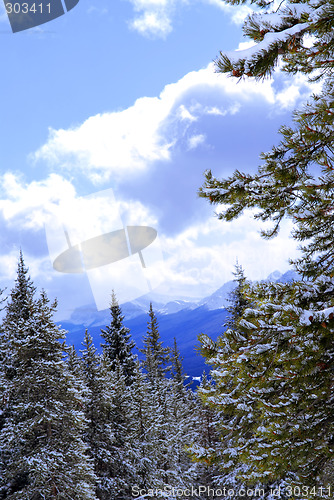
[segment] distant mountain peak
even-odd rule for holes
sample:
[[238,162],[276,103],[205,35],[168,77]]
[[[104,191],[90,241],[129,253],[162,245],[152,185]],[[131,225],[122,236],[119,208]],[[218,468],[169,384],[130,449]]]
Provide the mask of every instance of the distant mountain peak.
[[[236,282],[232,280],[225,283],[213,293],[201,299],[197,299],[182,297],[172,300],[170,296],[165,296],[152,292],[141,297],[133,301],[121,305],[122,312],[126,320],[130,320],[148,312],[150,302],[152,302],[155,312],[162,315],[174,314],[184,310],[193,310],[201,307],[208,310],[223,309],[229,307],[229,295],[236,286]],[[75,310],[67,321],[73,324],[84,324],[88,326],[108,324],[110,317],[110,312],[108,309],[101,311],[97,311],[95,304],[81,306]],[[293,270],[289,270],[283,274],[278,270],[274,270],[264,281],[285,283],[299,278],[298,274]]]
[[269,274],[266,280],[267,281],[278,281],[280,277],[281,279],[282,273],[278,270],[276,270]]

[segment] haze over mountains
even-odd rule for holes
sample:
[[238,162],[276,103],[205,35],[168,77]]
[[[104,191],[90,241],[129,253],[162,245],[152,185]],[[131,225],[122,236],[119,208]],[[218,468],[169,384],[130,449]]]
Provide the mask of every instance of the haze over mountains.
[[[215,339],[224,332],[224,324],[227,318],[228,296],[235,286],[234,281],[229,281],[209,296],[197,301],[185,298],[178,300],[171,300],[167,297],[152,293],[146,295],[132,302],[125,303],[121,307],[124,318],[124,324],[129,328],[138,348],[142,347],[142,338],[146,334],[149,304],[151,301],[159,323],[159,331],[162,339],[166,346],[172,346],[174,337],[176,338],[180,352],[184,359],[183,363],[185,371],[191,376],[200,376],[204,369],[209,369],[204,363],[203,359],[195,350],[199,343],[197,338],[200,333],[205,333]],[[74,345],[78,351],[82,348],[81,344],[86,327],[92,336],[96,347],[100,350],[100,330],[110,323],[110,310],[97,311],[95,305],[93,304],[79,308],[74,311],[69,319],[59,322],[64,329],[68,331],[67,342]],[[283,274],[276,270],[268,276],[267,281],[285,282],[299,278],[295,271],[289,271]]]

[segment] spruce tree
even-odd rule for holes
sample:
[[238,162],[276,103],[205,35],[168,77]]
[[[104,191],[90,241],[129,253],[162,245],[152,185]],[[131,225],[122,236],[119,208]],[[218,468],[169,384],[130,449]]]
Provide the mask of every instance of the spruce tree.
[[[240,324],[243,314],[250,302],[246,295],[247,281],[242,267],[237,264],[235,268],[235,281],[237,286],[230,294],[229,300],[231,304],[228,309],[229,314],[225,325],[229,328],[215,342],[203,333],[199,338],[201,345],[201,353],[211,367],[210,375],[215,384],[203,381],[198,391],[205,409],[204,414],[207,418],[211,415],[211,419],[215,422],[215,430],[220,436],[219,442],[210,445],[209,438],[207,448],[200,447],[195,456],[198,460],[219,468],[220,473],[216,475],[216,484],[220,485],[225,483],[236,489],[243,487],[241,474],[247,473],[248,467],[241,459],[242,449],[251,441],[253,434],[253,428],[257,421],[257,416],[247,404],[247,392],[249,387],[241,382],[238,358],[239,354],[247,343],[247,335]],[[206,430],[206,434],[210,437],[210,433]]]
[[[133,406],[131,389],[135,379],[135,370],[133,373],[130,385],[127,385],[127,378],[123,371],[124,370],[118,359],[114,370],[110,371],[110,381],[109,386],[111,409],[110,415],[111,429],[114,436],[112,450],[111,476],[112,480],[112,494],[107,500],[128,500],[131,496],[131,486],[136,483],[137,473],[134,463],[136,454],[137,443],[133,440],[133,427],[135,424],[132,407]],[[105,365],[108,371],[109,359],[104,355],[101,362]]]
[[115,370],[119,361],[126,378],[126,384],[131,385],[135,370],[135,357],[132,351],[135,345],[134,341],[131,340],[131,336],[129,333],[129,329],[123,325],[124,316],[123,316],[114,291],[112,293],[112,301],[110,306],[111,320],[110,325],[107,325],[105,330],[101,330],[101,335],[106,343],[101,345],[105,354],[110,359],[110,365],[112,370]]
[[112,498],[113,488],[113,483],[111,475],[112,464],[114,459],[112,451],[114,438],[112,430],[111,414],[110,375],[104,368],[96,352],[92,338],[86,329],[83,345],[81,365],[81,372],[83,380],[87,388],[85,396],[84,409],[86,420],[86,429],[84,435],[84,440],[88,447],[88,453],[94,462],[94,470],[97,477],[97,483],[96,492],[99,499],[106,500]]
[[163,347],[163,343],[160,339],[160,335],[158,327],[158,322],[151,302],[150,304],[149,315],[149,320],[147,324],[147,333],[143,340],[144,347],[139,351],[145,355],[145,359],[143,360],[142,365],[146,370],[150,381],[157,381],[163,378],[170,367],[167,366],[170,360],[170,349],[167,347]]
[[237,324],[243,313],[250,303],[245,294],[245,290],[247,283],[246,277],[242,266],[236,263],[235,268],[233,275],[235,276],[234,281],[236,283],[236,287],[229,293],[228,300],[230,304],[226,309],[228,313],[228,317],[224,325],[228,329],[236,330]]
[[18,275],[7,306],[4,322],[4,333],[6,353],[6,417],[0,435],[0,444],[4,470],[2,479],[1,492],[2,497],[10,499],[23,498],[38,500],[44,498],[55,499],[72,498],[74,492],[80,499],[95,500],[95,477],[91,463],[86,454],[86,447],[81,438],[85,423],[82,410],[83,402],[81,393],[76,389],[73,377],[67,369],[64,360],[65,345],[59,342],[65,338],[65,332],[59,329],[52,318],[57,303],[51,304],[43,291],[38,299],[34,297],[35,289],[30,278],[21,253],[18,266]]
[[[201,335],[202,351],[208,363],[212,366],[211,373],[214,383],[199,390],[204,405],[212,410],[216,419],[216,429],[220,437],[220,443],[213,448],[199,448],[195,454],[197,459],[219,467],[220,473],[216,474],[215,481],[217,485],[227,484],[234,489],[250,488],[262,493],[254,494],[254,498],[271,498],[271,490],[281,486],[281,499],[289,498],[284,493],[284,487],[300,485],[295,466],[287,455],[280,453],[279,460],[277,449],[282,448],[283,443],[277,441],[275,434],[271,435],[276,442],[276,448],[271,455],[269,441],[263,437],[271,418],[264,414],[263,408],[274,403],[276,395],[281,393],[281,382],[285,377],[279,374],[275,365],[277,350],[275,329],[268,326],[261,314],[263,296],[260,291],[275,285],[272,296],[287,285],[282,284],[274,285],[264,283],[244,290],[248,297],[252,297],[252,306],[245,308],[234,325],[234,329],[229,329],[214,343],[205,335]],[[264,306],[267,318],[278,312],[271,303]],[[285,385],[289,388],[290,376]],[[295,402],[292,397],[291,411]]]
[[173,346],[171,350],[171,357],[173,374],[173,378],[176,385],[183,386],[186,376],[184,373],[182,363],[183,359],[180,354],[180,352],[178,348],[176,339],[174,336],[174,342]]
[[[194,410],[193,418],[195,425],[191,444],[186,447],[191,458],[195,463],[194,476],[197,478],[198,484],[213,488],[214,486],[221,487],[220,481],[221,475],[219,468],[219,463],[220,451],[222,447],[221,438],[219,431],[220,411],[212,404],[208,404],[205,399],[205,395],[212,394],[213,388],[213,382],[207,378],[205,371],[203,371],[200,384],[196,393],[195,398],[196,404]],[[224,475],[223,480],[224,486],[231,486],[226,475]]]
[[[137,389],[132,400],[136,402],[136,410],[139,414],[137,419],[140,424],[139,430],[145,433],[143,452],[146,466],[142,468],[143,478],[143,483],[159,489],[170,488],[185,488],[193,479],[192,473],[196,467],[190,462],[186,449],[186,445],[193,440],[195,422],[193,418],[195,407],[194,398],[192,392],[184,386],[184,376],[181,358],[175,341],[171,357],[171,349],[163,346],[160,336],[157,319],[153,310],[152,304],[150,304],[148,327],[147,333],[144,339],[144,348],[140,350],[145,356],[142,365],[146,372],[146,380]],[[166,377],[170,361],[174,366],[174,372],[171,378]]]

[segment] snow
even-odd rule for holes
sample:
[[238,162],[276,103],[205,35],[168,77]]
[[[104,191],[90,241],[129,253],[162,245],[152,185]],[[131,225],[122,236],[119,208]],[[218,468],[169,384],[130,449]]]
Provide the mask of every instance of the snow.
[[304,310],[300,317],[300,321],[304,324],[306,325],[310,325],[313,321],[319,321],[328,319],[331,314],[334,315],[334,307],[330,307],[322,310]]
[[224,53],[232,63],[236,63],[241,60],[249,61],[253,60],[261,53],[268,52],[271,46],[280,42],[285,42],[291,37],[306,30],[310,25],[307,23],[300,23],[292,27],[282,31],[278,33],[266,33],[263,40],[252,47],[240,51],[228,52]]

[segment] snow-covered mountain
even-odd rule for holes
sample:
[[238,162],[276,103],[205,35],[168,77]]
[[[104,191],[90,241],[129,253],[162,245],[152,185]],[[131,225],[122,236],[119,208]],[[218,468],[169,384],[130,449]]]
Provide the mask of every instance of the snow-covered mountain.
[[[193,310],[199,307],[203,307],[207,310],[213,310],[225,308],[229,305],[228,298],[235,285],[234,281],[228,281],[212,294],[199,300],[195,300],[191,298],[183,297],[171,301],[169,296],[160,295],[152,292],[141,297],[133,301],[122,304],[121,308],[126,320],[130,320],[147,313],[151,301],[154,311],[158,314],[165,315],[174,314],[183,310]],[[97,311],[95,305],[91,304],[77,308],[65,322],[75,325],[98,326],[108,324],[110,316],[110,310]],[[284,283],[298,278],[298,274],[294,271],[290,270],[282,274],[280,271],[276,270],[269,275],[265,281],[271,281]]]
[[185,309],[190,310],[192,310],[198,307],[200,305],[196,302],[193,302],[189,300],[177,300],[173,301],[169,301],[166,305],[159,309],[158,308],[158,312],[161,314],[173,314],[180,311]]
[[300,276],[295,271],[291,270],[289,270],[280,276],[276,281],[277,282],[284,283],[300,279]]
[[229,281],[226,283],[212,294],[210,296],[206,297],[199,302],[199,306],[205,306],[208,310],[212,310],[224,308],[228,307],[229,303],[228,299],[230,294],[236,285],[234,281]]
[[[205,333],[215,339],[224,332],[224,326],[227,316],[228,296],[235,286],[234,281],[229,281],[209,296],[197,301],[190,298],[184,297],[171,301],[169,297],[151,293],[136,300],[121,305],[125,325],[129,328],[132,336],[138,347],[141,347],[142,338],[146,334],[149,304],[151,301],[158,320],[161,337],[165,344],[172,347],[174,335],[176,337],[180,351],[184,359],[184,368],[190,376],[199,376],[205,367],[204,360],[201,356],[196,355],[195,347],[198,343],[197,336],[201,333]],[[110,310],[97,311],[95,305],[79,307],[72,314],[70,318],[59,322],[63,328],[68,331],[67,342],[74,345],[78,349],[82,348],[81,343],[83,339],[85,328],[89,328],[89,333],[93,336],[95,345],[99,349],[101,329],[110,323]],[[289,271],[283,274],[279,271],[275,271],[268,276],[266,281],[285,282],[298,279],[298,275],[293,271]]]

